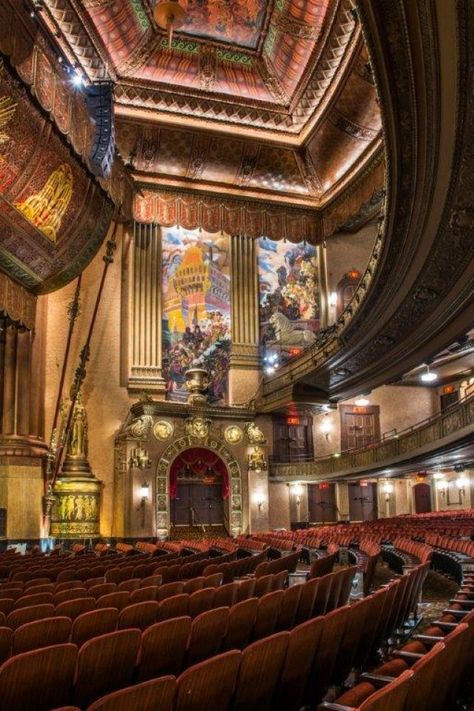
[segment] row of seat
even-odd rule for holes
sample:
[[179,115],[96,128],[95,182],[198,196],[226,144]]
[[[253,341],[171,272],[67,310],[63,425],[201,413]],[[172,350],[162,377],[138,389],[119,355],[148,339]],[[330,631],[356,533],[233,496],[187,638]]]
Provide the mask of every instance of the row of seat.
[[474,669],[474,611],[467,614],[462,623],[458,624],[446,623],[435,624],[422,635],[416,635],[414,640],[395,652],[390,659],[377,667],[373,672],[362,675],[358,684],[337,698],[335,703],[324,703],[319,707],[319,711],[351,711],[376,694],[378,689],[383,688],[384,707],[393,711],[445,711],[456,708],[459,694],[466,690],[466,681],[472,686],[472,673]]
[[[257,641],[241,650],[230,650],[188,668],[178,676],[164,676],[117,691],[117,687],[131,685],[133,678],[131,643],[123,644],[129,655],[114,653],[121,663],[114,666],[109,653],[110,645],[99,638],[81,648],[79,655],[90,657],[87,665],[81,662],[81,673],[74,673],[75,659],[73,644],[50,647],[9,660],[0,669],[0,709],[13,708],[23,711],[43,711],[73,700],[83,709],[100,694],[111,693],[89,705],[89,711],[126,711],[138,708],[142,711],[207,711],[214,708],[223,711],[296,711],[306,704],[314,706],[322,701],[330,685],[342,682],[353,667],[362,668],[375,653],[384,636],[390,634],[400,615],[408,613],[406,590],[412,588],[414,579],[420,580],[420,571],[416,570],[406,575],[408,583],[403,586],[400,579],[353,605],[348,605],[323,616],[314,617],[288,631],[281,631]],[[39,704],[31,696],[31,688],[21,684],[25,668],[34,668],[32,684],[39,684],[41,678],[44,691]],[[68,656],[67,664],[56,665],[51,660],[59,650]],[[365,705],[363,711],[373,711],[379,707]],[[114,645],[121,639],[115,632]],[[129,629],[125,634],[137,632]],[[87,677],[82,670],[87,667]],[[310,584],[321,582],[315,579]]]

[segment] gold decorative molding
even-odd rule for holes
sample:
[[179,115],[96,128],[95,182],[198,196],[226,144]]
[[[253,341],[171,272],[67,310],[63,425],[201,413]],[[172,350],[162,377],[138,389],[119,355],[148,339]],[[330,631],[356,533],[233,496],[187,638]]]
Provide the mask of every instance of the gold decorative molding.
[[5,274],[0,271],[0,310],[6,313],[12,321],[20,324],[29,330],[33,330],[35,326],[36,309],[37,297],[27,291],[24,287],[13,281]]

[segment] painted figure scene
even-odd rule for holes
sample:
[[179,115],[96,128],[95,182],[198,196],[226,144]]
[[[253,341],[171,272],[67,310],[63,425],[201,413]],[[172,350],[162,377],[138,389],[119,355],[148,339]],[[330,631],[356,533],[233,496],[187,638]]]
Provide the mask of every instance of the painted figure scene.
[[168,400],[187,401],[188,392],[185,386],[185,373],[192,366],[204,367],[210,375],[210,384],[208,389],[209,401],[213,403],[224,403],[227,398],[228,375],[231,337],[230,320],[230,295],[229,244],[227,235],[212,235],[203,231],[189,231],[178,228],[168,228],[162,232],[163,256],[163,368]]
[[267,0],[249,0],[245,3],[234,0],[188,0],[187,7],[187,14],[184,29],[189,34],[208,37],[244,47],[255,48],[257,44],[261,28],[264,21],[268,5]]
[[260,238],[258,255],[260,336],[266,359],[271,361],[284,360],[300,354],[307,347],[315,342],[315,333],[320,329],[318,262],[315,247],[304,243],[292,244]]

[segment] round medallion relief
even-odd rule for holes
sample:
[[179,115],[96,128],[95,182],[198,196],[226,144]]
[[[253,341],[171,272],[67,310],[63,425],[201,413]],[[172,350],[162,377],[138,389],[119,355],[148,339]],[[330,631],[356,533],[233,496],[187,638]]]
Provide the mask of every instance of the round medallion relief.
[[167,421],[161,420],[157,421],[153,427],[153,431],[154,435],[158,440],[163,441],[169,440],[174,431],[173,424]]
[[224,434],[226,441],[231,444],[238,444],[242,440],[243,436],[243,432],[241,428],[236,425],[232,425],[227,427]]

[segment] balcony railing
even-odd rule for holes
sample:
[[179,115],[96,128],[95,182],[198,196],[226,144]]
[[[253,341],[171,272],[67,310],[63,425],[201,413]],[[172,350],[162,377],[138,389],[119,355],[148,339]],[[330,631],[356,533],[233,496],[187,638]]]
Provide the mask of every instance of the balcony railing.
[[400,431],[392,430],[384,434],[380,440],[364,448],[348,450],[328,456],[307,461],[280,463],[271,465],[270,472],[273,477],[283,478],[287,477],[303,479],[306,477],[318,479],[335,475],[340,472],[361,468],[374,468],[388,461],[416,451],[456,433],[474,424],[474,385],[466,391],[465,397],[444,411],[421,421]]

